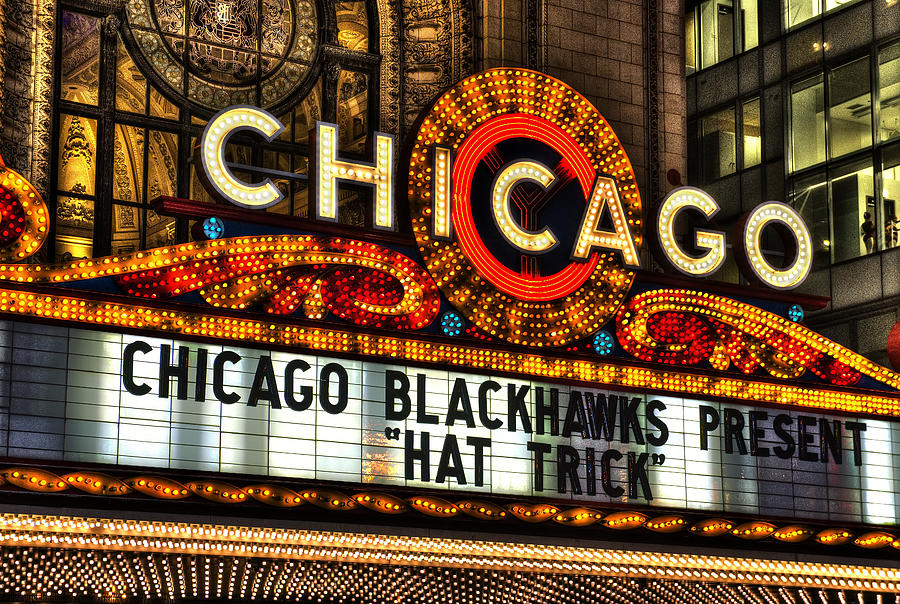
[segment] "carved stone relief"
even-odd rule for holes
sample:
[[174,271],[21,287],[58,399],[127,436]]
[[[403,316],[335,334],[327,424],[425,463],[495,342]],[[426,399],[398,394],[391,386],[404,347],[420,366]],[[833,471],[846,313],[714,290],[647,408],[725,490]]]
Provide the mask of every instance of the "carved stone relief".
[[473,11],[469,0],[402,0],[403,14],[403,63],[404,70],[402,101],[403,130],[409,129],[423,108],[427,106],[445,89],[473,70]]

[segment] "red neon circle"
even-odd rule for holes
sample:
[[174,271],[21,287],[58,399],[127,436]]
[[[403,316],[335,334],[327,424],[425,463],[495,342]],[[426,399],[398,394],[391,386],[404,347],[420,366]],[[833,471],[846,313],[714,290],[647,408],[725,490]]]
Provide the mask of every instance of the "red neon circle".
[[453,167],[453,195],[452,220],[460,247],[475,269],[500,290],[520,299],[537,302],[550,301],[569,295],[580,287],[593,273],[599,261],[599,254],[595,253],[585,262],[573,262],[553,275],[529,278],[506,267],[491,254],[477,234],[471,207],[470,189],[476,167],[488,150],[499,142],[513,138],[527,138],[547,144],[561,154],[571,165],[584,192],[585,198],[589,199],[596,172],[583,149],[567,134],[555,124],[535,116],[521,113],[509,113],[489,120],[474,130],[459,148]]

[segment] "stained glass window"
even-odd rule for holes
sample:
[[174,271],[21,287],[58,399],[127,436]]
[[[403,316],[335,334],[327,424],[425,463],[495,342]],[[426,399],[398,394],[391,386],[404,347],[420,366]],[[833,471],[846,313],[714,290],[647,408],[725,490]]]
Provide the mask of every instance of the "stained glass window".
[[136,47],[149,67],[166,87],[205,108],[216,110],[233,104],[249,104],[269,108],[288,103],[302,85],[311,68],[318,43],[318,23],[313,0],[130,0],[126,12],[130,34]]
[[[314,0],[127,0],[123,22],[116,13],[88,15],[63,3],[58,10],[61,28],[56,57],[61,69],[58,86],[56,190],[49,200],[56,216],[51,233],[56,259],[115,254],[164,245],[189,239],[189,222],[156,213],[160,196],[213,203],[198,182],[190,154],[207,121],[219,110],[232,104],[250,104],[273,111],[286,127],[277,140],[266,144],[250,134],[236,132],[225,154],[236,176],[251,182],[272,178],[285,194],[284,201],[266,211],[299,217],[310,216],[307,181],[309,134],[319,120],[340,124],[340,153],[350,159],[364,156],[371,131],[378,127],[378,61],[372,50],[373,0],[359,0],[321,4]],[[341,221],[362,227],[370,215],[362,210],[365,194],[351,189],[342,192]],[[323,47],[323,39],[336,42]]]

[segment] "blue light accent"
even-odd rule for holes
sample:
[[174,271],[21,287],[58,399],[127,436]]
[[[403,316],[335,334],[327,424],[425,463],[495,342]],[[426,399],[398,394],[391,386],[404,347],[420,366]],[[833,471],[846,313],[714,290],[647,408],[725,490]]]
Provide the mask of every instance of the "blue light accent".
[[592,348],[597,354],[605,356],[613,352],[614,346],[614,340],[612,335],[606,331],[599,331],[592,337]]
[[788,308],[787,313],[789,319],[794,322],[800,322],[804,317],[804,313],[803,308],[796,304],[793,304]]
[[441,318],[441,329],[444,334],[452,337],[459,336],[462,332],[464,326],[462,317],[457,312],[451,311],[446,311]]
[[224,225],[222,221],[216,217],[209,217],[203,221],[203,234],[209,239],[216,239],[221,238],[224,234]]

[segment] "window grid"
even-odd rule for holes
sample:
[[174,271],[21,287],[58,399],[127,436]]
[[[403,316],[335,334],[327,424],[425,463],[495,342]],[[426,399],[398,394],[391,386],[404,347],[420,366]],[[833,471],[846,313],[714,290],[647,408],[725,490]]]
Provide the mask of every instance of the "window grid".
[[[56,50],[61,74],[54,96],[56,102],[54,144],[57,155],[68,151],[66,115],[94,124],[88,135],[74,134],[72,152],[77,160],[89,156],[92,172],[84,189],[64,186],[65,168],[54,164],[52,177],[57,186],[49,198],[52,215],[50,252],[58,259],[126,253],[130,244],[117,247],[116,234],[125,226],[136,250],[188,240],[189,222],[156,216],[148,203],[159,194],[208,201],[193,184],[194,171],[189,155],[211,112],[199,109],[186,97],[169,99],[133,55],[124,32],[108,25],[120,22],[120,16],[72,5],[59,6],[56,40],[62,40],[64,22],[80,18],[93,27],[100,46],[90,67],[96,79],[95,89],[78,97],[69,90],[62,42]],[[272,176],[287,194],[284,203],[268,210],[296,216],[307,216],[304,177],[308,153],[308,132],[318,120],[335,122],[346,112],[339,105],[338,77],[316,67],[324,73],[312,76],[302,100],[280,116],[288,131],[284,137],[262,146],[257,138],[235,134],[232,146],[247,145],[252,151],[240,161],[248,168],[241,175],[252,181],[263,177],[267,170],[280,169],[283,177]],[[332,40],[338,40],[338,31],[352,30],[353,36],[341,35],[343,50],[334,60],[345,69],[362,75],[368,86],[355,100],[363,117],[364,130],[354,132],[353,148],[340,150],[342,154],[353,158],[378,126],[378,63],[370,53],[378,49],[377,27],[369,21],[374,14],[368,2],[354,2],[351,7],[328,3],[328,10],[346,13],[340,20],[321,11],[326,28],[322,41],[327,55]],[[125,131],[131,136],[140,133],[140,146],[132,139],[127,174],[116,168],[117,138],[121,148]],[[165,225],[165,238],[148,226],[148,219]],[[133,92],[123,96],[117,85],[127,81]],[[166,179],[153,179],[163,164],[168,171]],[[353,18],[366,19],[365,23],[354,27]],[[362,196],[350,194],[351,202],[358,203]],[[162,139],[168,149],[160,149],[158,140]],[[71,227],[77,217],[81,230]],[[69,221],[57,219],[61,211]],[[342,42],[351,39],[354,49]],[[133,195],[122,195],[127,188]]]

